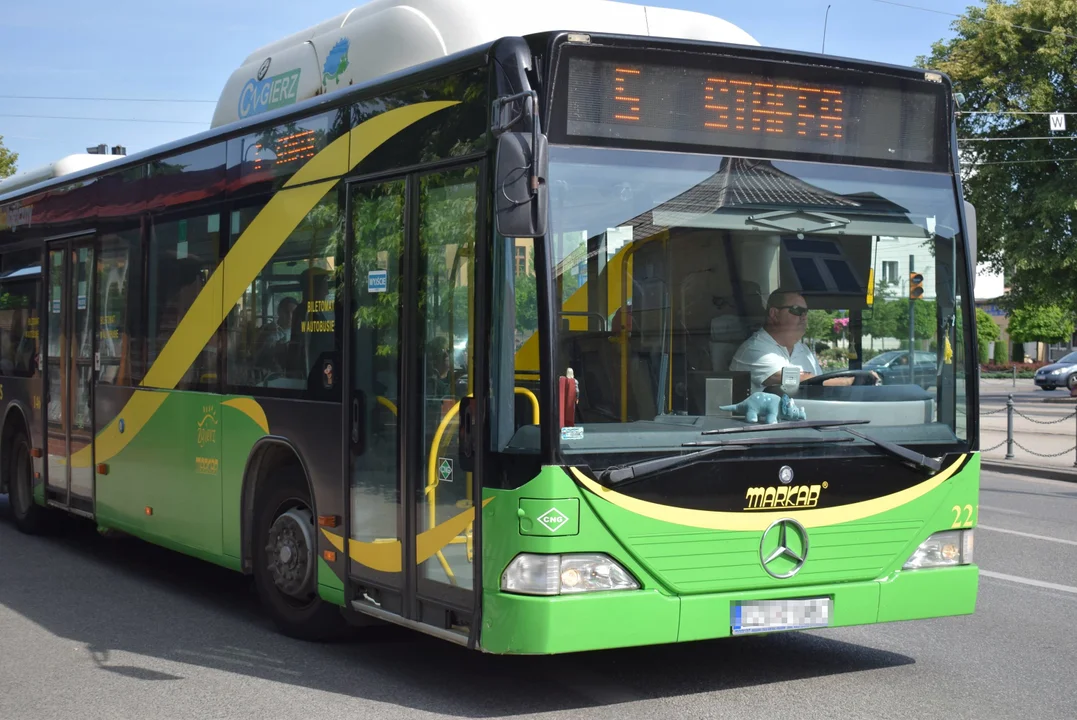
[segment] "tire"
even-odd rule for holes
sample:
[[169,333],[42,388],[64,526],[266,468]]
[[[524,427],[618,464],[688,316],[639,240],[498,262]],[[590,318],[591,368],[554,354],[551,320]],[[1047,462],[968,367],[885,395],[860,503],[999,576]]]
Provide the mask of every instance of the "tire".
[[261,603],[281,633],[287,636],[308,641],[321,642],[345,637],[346,624],[340,608],[325,602],[317,594],[317,531],[307,484],[301,471],[295,467],[285,467],[270,473],[260,484],[255,499],[252,545],[254,581]]
[[1042,390],[1047,391],[1053,391],[1057,388],[1054,386],[1043,386]]
[[48,529],[48,516],[47,509],[35,503],[33,496],[33,467],[30,455],[30,445],[25,433],[20,430],[15,433],[8,448],[7,455],[6,472],[9,484],[9,500],[16,526],[24,534],[42,534]]

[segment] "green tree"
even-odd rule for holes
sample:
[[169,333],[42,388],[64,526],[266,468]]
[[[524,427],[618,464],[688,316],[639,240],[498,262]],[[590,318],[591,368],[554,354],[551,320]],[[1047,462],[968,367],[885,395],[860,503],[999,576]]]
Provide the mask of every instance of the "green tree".
[[873,348],[875,339],[892,338],[898,337],[897,329],[898,325],[897,314],[903,309],[895,302],[885,300],[877,293],[873,307],[864,311],[862,323],[864,335],[870,335]]
[[16,163],[18,159],[18,154],[6,148],[3,142],[3,136],[0,136],[0,179],[13,175],[16,171]]
[[[957,122],[967,198],[978,208],[978,259],[1005,273],[1011,290],[1006,302],[1011,309],[1028,304],[1057,304],[1077,311],[1077,242],[1071,232],[1077,217],[1073,189],[1077,184],[1077,167],[1072,140],[1028,140],[1023,138],[1050,136],[1045,112],[1077,109],[1077,45],[1070,36],[1077,35],[1077,3],[1072,0],[986,0],[983,7],[972,7],[952,25],[955,37],[934,43],[930,56],[918,58],[919,65],[947,73],[965,99]],[[1005,138],[979,143],[976,138]]]
[[812,344],[821,339],[833,337],[833,321],[837,314],[822,310],[809,310],[807,317],[806,329],[805,334]]
[[976,308],[976,316],[977,338],[979,349],[979,359],[982,364],[986,364],[991,360],[990,353],[990,343],[998,341],[1001,336],[1001,331],[990,315],[980,308]]
[[1006,365],[1009,361],[1009,350],[1008,343],[996,341],[993,360],[996,365]]
[[515,278],[515,307],[517,331],[526,334],[532,333],[537,329],[538,319],[537,282],[533,272],[534,264],[534,253],[532,249],[529,253],[528,268],[529,272],[518,274]]
[[1058,343],[1068,340],[1074,333],[1073,314],[1057,306],[1028,306],[1016,309],[1010,317],[1008,331],[1013,341],[1018,343],[1033,342]]
[[[913,300],[914,310],[914,340],[920,340],[935,339],[937,335],[937,309],[935,301]],[[895,320],[896,332],[895,337],[907,343],[909,336],[909,306],[910,300],[904,298],[891,301],[887,304],[892,306]]]

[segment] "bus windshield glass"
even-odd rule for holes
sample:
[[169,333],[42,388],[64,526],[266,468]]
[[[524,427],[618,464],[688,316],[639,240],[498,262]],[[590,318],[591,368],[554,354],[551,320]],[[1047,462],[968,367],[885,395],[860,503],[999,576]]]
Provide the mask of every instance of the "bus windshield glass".
[[[964,335],[962,298],[967,298],[958,206],[952,177],[944,173],[783,160],[619,149],[558,146],[551,148],[550,198],[558,376],[575,378],[577,393],[572,425],[560,432],[562,453],[681,452],[707,430],[742,426],[756,414],[757,421],[830,420],[869,421],[866,432],[894,443],[954,447],[965,441]],[[859,452],[865,443],[835,443],[827,453]],[[819,434],[812,429],[789,429],[793,436]]]

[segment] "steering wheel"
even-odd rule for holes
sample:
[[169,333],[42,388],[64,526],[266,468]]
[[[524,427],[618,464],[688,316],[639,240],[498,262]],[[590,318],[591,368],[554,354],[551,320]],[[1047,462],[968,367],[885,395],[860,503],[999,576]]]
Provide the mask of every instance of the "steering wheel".
[[821,374],[800,382],[801,386],[821,386],[828,379],[843,377],[854,377],[853,386],[874,385],[881,385],[881,379],[876,379],[871,370],[861,370],[847,369]]

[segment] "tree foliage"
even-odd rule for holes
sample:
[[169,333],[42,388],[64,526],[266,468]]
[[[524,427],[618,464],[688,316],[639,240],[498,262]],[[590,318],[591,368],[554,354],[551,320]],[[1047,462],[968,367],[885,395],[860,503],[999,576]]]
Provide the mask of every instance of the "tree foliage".
[[1071,313],[1057,306],[1027,306],[1014,311],[1010,319],[1008,329],[1011,338],[1017,343],[1036,342],[1057,343],[1067,341],[1074,333],[1074,321]]
[[978,342],[982,345],[987,345],[998,340],[1001,336],[1001,331],[999,327],[988,313],[978,307],[976,310],[976,318]]
[[0,136],[0,179],[13,175],[16,171],[16,165],[18,158],[18,154],[8,149],[3,142],[3,136]]
[[934,43],[930,56],[918,58],[919,65],[947,73],[965,100],[956,124],[960,138],[1006,138],[992,141],[965,141],[960,144],[966,198],[976,206],[978,219],[978,259],[1005,274],[1011,290],[1005,302],[1012,309],[1027,304],[1057,304],[1077,310],[1077,242],[1072,235],[1077,212],[1077,161],[1077,149],[1072,140],[1028,140],[1023,138],[1051,136],[1045,112],[1077,110],[1077,44],[1068,36],[1077,35],[1077,0],[985,0],[983,7],[972,7],[952,25],[955,37]]

